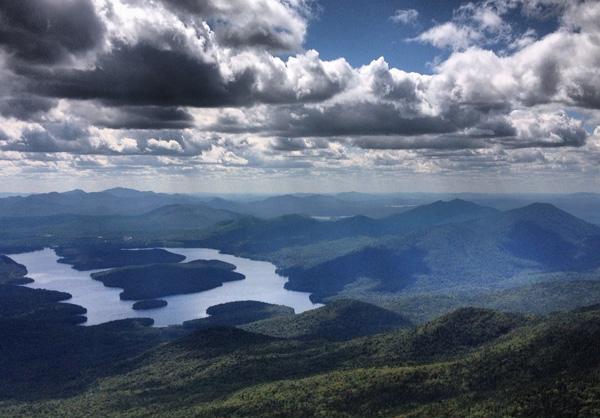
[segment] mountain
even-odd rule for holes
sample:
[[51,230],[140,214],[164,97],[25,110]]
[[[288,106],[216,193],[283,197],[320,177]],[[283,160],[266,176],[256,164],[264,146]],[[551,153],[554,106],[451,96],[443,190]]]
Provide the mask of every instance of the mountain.
[[129,248],[157,246],[156,242],[165,242],[173,238],[190,240],[199,238],[201,231],[220,223],[240,219],[244,216],[232,212],[215,209],[199,204],[177,204],[163,206],[140,215],[77,215],[65,214],[61,215],[0,218],[0,228],[4,233],[0,238],[0,247],[5,252],[18,252],[42,248],[47,246],[95,248],[99,250],[103,247],[118,247],[114,250],[125,246]]
[[252,323],[243,327],[246,330],[275,337],[294,338],[320,338],[332,340],[344,340],[362,336],[375,334],[390,330],[410,327],[411,323],[401,315],[370,304],[353,300],[336,300],[322,307],[293,316],[281,316]]
[[93,215],[138,215],[164,205],[179,204],[200,203],[200,199],[185,195],[174,195],[150,192],[141,192],[131,189],[116,188],[100,192],[92,192],[88,193],[81,190],[74,190],[62,193],[57,192],[0,198],[0,217],[19,217],[44,216],[64,214]]
[[413,228],[421,226],[430,226],[451,223],[461,222],[484,217],[496,214],[498,210],[488,207],[479,205],[460,199],[454,199],[450,201],[439,201],[429,204],[420,206],[398,215],[395,215],[385,219],[386,223],[397,227],[402,226]]
[[[600,267],[600,228],[575,217],[549,204],[535,204],[505,212],[495,211],[458,201],[428,205],[388,219],[375,220],[377,226],[368,238],[355,235],[341,239],[334,234],[329,234],[331,240],[320,243],[301,245],[299,238],[291,229],[286,236],[286,245],[295,245],[288,250],[280,243],[268,240],[266,245],[259,239],[253,241],[251,233],[245,236],[253,244],[244,248],[250,255],[255,254],[278,263],[281,272],[289,278],[286,288],[311,292],[316,301],[335,295],[354,283],[367,280],[371,283],[371,290],[388,292],[409,291],[436,291],[462,287],[485,288],[499,286],[521,273],[534,272],[584,271]],[[458,208],[463,208],[476,218],[465,221]],[[394,235],[378,235],[383,231],[395,231]],[[379,225],[384,222],[388,228],[379,229]]]
[[320,302],[329,297],[335,295],[349,285],[363,278],[368,278],[378,282],[377,291],[398,292],[414,284],[417,275],[427,273],[429,269],[424,259],[425,253],[415,248],[394,249],[368,246],[359,250],[328,260],[307,268],[293,267],[280,270],[282,274],[288,277],[288,281],[285,286],[287,289],[311,293],[311,300]]
[[404,211],[407,208],[391,206],[389,199],[383,199],[370,195],[349,195],[293,194],[274,196],[256,200],[234,201],[229,199],[215,198],[205,202],[211,207],[230,210],[237,212],[262,218],[272,218],[295,214],[327,218],[332,218],[362,215],[379,218]]
[[502,237],[502,246],[511,254],[520,258],[532,261],[547,270],[579,270],[597,267],[600,263],[600,256],[597,251],[600,246],[600,227],[588,223],[549,204],[535,203],[525,207],[505,212],[498,216],[493,222],[485,223],[481,222],[477,224],[481,231],[490,235]]
[[236,211],[234,212],[244,213],[246,209],[245,210],[244,202],[239,202],[219,197],[216,197],[211,199],[204,202],[207,206],[216,209],[227,210]]
[[375,219],[360,215],[332,221],[320,221],[306,216],[296,215],[287,215],[271,219],[249,218],[228,224],[222,228],[216,228],[206,240],[207,244],[232,251],[255,253],[262,253],[292,246],[312,244],[321,241],[328,241],[358,236],[377,237],[402,234],[415,230],[433,226],[481,218],[497,213],[497,210],[457,199],[449,202],[437,202],[415,208],[401,214]]
[[149,225],[162,226],[166,229],[203,229],[222,222],[229,221],[242,218],[242,215],[226,210],[214,209],[208,206],[199,204],[174,204],[160,207],[149,212],[139,217],[139,221]]
[[4,255],[0,255],[0,284],[22,284],[27,283],[31,280],[24,277],[27,273],[26,267],[16,262],[10,258]]
[[69,192],[32,194],[0,193],[0,217],[15,216],[40,216],[62,214],[85,214],[98,215],[121,214],[141,214],[165,205],[176,204],[202,204],[217,209],[221,209],[263,218],[272,218],[285,215],[298,214],[328,218],[362,215],[374,218],[382,218],[405,212],[419,206],[446,200],[458,199],[501,210],[510,210],[540,201],[550,203],[589,222],[600,224],[600,194],[590,193],[556,194],[488,194],[472,193],[446,194],[424,193],[403,193],[377,194],[348,192],[329,195],[313,194],[292,194],[266,197],[258,195],[166,194],[118,187],[98,192],[87,193],[78,189]]
[[345,215],[350,214],[344,210],[344,204],[334,197],[325,195],[310,194],[308,195],[286,195],[270,197],[261,201],[251,203],[251,211],[262,216],[269,217],[279,216],[285,214],[300,214],[317,216],[322,215],[326,216]]
[[[124,325],[60,328],[48,327],[45,335],[15,329],[20,337],[3,345],[4,355],[0,360],[0,370],[16,378],[10,385],[0,383],[0,416],[77,416],[83,411],[92,416],[122,416],[135,415],[271,417],[338,416],[517,416],[595,416],[600,410],[600,396],[596,377],[600,369],[600,311],[596,305],[585,309],[535,318],[482,309],[464,308],[421,326],[388,331],[375,335],[340,341],[317,339],[280,339],[232,328],[215,328],[198,331],[160,345],[159,331],[130,326],[128,335]],[[109,345],[106,352],[89,350],[89,338],[104,342],[110,335],[120,344]],[[57,350],[57,337],[68,337],[74,342],[63,351]],[[24,365],[18,361],[30,356],[29,373],[19,373]],[[73,373],[75,364],[87,372],[79,374]],[[48,374],[54,378],[51,385],[40,384],[48,381]],[[116,362],[106,362],[109,353]],[[42,369],[50,361],[55,367]],[[346,320],[340,316],[331,322]],[[48,344],[39,344],[43,337]]]
[[512,330],[527,323],[526,318],[522,315],[495,311],[487,309],[468,307],[459,309],[418,327],[411,342],[411,350],[416,355],[424,357],[428,356],[433,357],[459,351],[478,346],[508,333]]
[[600,194],[596,193],[581,193],[559,194],[540,193],[534,194],[478,194],[470,193],[468,194],[461,194],[461,197],[480,204],[490,206],[502,210],[508,210],[521,207],[538,202],[544,202],[549,203],[557,207],[591,223],[600,225]]
[[147,196],[154,196],[156,193],[149,191],[139,191],[134,189],[121,187],[114,187],[116,188],[105,189],[102,193],[108,194],[116,197],[123,198],[137,198]]

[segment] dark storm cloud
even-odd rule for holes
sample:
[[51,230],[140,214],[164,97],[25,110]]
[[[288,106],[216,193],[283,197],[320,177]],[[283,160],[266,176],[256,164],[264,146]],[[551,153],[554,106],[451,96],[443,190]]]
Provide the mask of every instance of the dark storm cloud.
[[238,30],[237,31],[227,30],[227,28],[217,27],[216,30],[217,38],[220,44],[237,48],[249,45],[255,46],[258,45],[274,50],[286,50],[293,49],[294,45],[290,42],[282,39],[281,32],[279,33],[273,31],[267,28],[255,27],[243,32]]
[[23,93],[18,96],[5,96],[0,99],[0,115],[7,117],[12,117],[21,120],[27,121],[36,119],[50,110],[57,104],[57,100],[44,97],[35,96],[29,94]]
[[209,21],[212,28],[220,45],[237,48],[250,47],[256,47],[279,51],[299,50],[305,34],[306,28],[305,15],[310,13],[309,7],[301,2],[295,7],[288,3],[285,7],[278,1],[247,1],[231,0],[227,3],[213,0],[161,0],[164,5],[174,11],[184,20],[189,20],[196,17]]
[[277,137],[271,141],[270,148],[275,151],[291,152],[292,151],[301,151],[309,149],[325,149],[329,147],[329,142],[321,138],[311,139],[307,140],[302,138],[289,138]]
[[92,117],[92,120],[95,125],[114,129],[182,129],[194,126],[194,120],[192,116],[182,108],[172,107],[142,106],[124,106],[109,109],[98,117]]
[[386,150],[400,150],[423,149],[457,150],[485,148],[489,146],[486,141],[480,138],[472,138],[463,136],[451,135],[446,135],[442,137],[432,136],[410,137],[366,137],[352,138],[349,142],[353,145],[363,149]]
[[224,80],[216,64],[203,62],[181,51],[160,49],[145,42],[131,46],[122,44],[117,46],[109,53],[101,55],[95,68],[90,70],[68,69],[35,68],[22,66],[18,68],[21,75],[28,77],[29,89],[50,97],[58,97],[74,99],[99,99],[110,105],[149,105],[210,107],[240,105],[249,103],[251,99],[250,92],[254,77],[248,72],[241,74],[237,79],[230,82]]
[[[302,76],[313,80],[314,86],[306,90],[300,90],[295,79],[290,80],[284,70],[276,66],[263,69],[248,67],[226,79],[222,76],[219,65],[191,55],[181,45],[173,44],[167,50],[148,43],[140,43],[133,45],[117,44],[111,51],[100,55],[94,68],[89,69],[42,68],[37,66],[15,65],[14,70],[26,80],[26,89],[50,97],[91,100],[99,100],[110,106],[156,106],[175,107],[179,106],[204,107],[246,106],[258,103],[276,104],[281,103],[322,101],[344,90],[349,80],[349,75],[337,77],[330,75],[314,53],[302,58],[311,64]],[[352,71],[347,67],[343,67],[348,72]]]
[[[409,111],[403,111],[394,104],[389,102],[355,102],[335,104],[322,107],[298,106],[282,107],[272,110],[267,121],[262,125],[249,128],[275,135],[293,137],[330,137],[360,135],[411,135],[452,133],[464,127],[471,126],[482,119],[482,115],[473,108],[450,109],[446,115],[436,116],[425,116]],[[225,116],[209,129],[232,133],[244,132],[248,127],[237,123],[229,117]]]
[[[582,69],[582,74],[578,75],[576,80],[568,89],[568,95],[580,106],[584,108],[600,109],[600,72],[597,69],[593,70],[588,70]],[[600,67],[600,58],[598,64]]]
[[90,134],[87,127],[77,124],[65,122],[47,122],[38,127],[25,129],[18,141],[11,142],[10,144],[3,147],[3,149],[17,151],[39,153],[66,152],[77,154],[83,154],[88,153],[92,150],[89,143]]
[[415,115],[414,117],[405,117],[394,104],[385,102],[381,103],[362,102],[349,104],[336,104],[323,110],[310,108],[301,113],[301,118],[296,120],[286,120],[284,125],[280,123],[279,128],[283,129],[291,124],[294,136],[327,136],[395,134],[402,135],[414,135],[426,133],[448,133],[457,130],[457,124],[440,118]]
[[43,64],[54,63],[66,59],[72,54],[78,54],[83,53],[95,47],[101,40],[104,32],[104,28],[96,13],[90,0],[5,0],[0,3],[0,44],[16,57],[24,61]]

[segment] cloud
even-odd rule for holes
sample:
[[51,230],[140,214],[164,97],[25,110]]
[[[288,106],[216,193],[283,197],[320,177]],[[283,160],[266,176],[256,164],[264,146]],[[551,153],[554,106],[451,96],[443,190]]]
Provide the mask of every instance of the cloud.
[[5,1],[0,4],[0,44],[17,59],[28,62],[43,64],[49,64],[67,60],[84,53],[94,48],[101,42],[104,32],[104,27],[96,12],[91,0],[20,0],[18,1]]
[[158,140],[154,138],[150,138],[146,144],[146,149],[153,151],[163,151],[167,153],[179,153],[183,152],[183,148],[179,142],[175,140]]
[[559,111],[555,112],[535,112],[519,110],[515,110],[510,113],[509,119],[516,130],[515,140],[518,141],[518,147],[544,147],[569,146],[583,146],[588,135],[581,121],[571,118],[564,112]]
[[127,106],[113,107],[91,106],[86,108],[86,111],[95,112],[89,119],[95,126],[104,127],[115,129],[182,129],[194,127],[194,118],[184,108],[178,107],[154,106]]
[[414,23],[418,18],[419,14],[417,10],[413,9],[397,9],[391,17],[390,15],[390,20],[395,23],[400,24],[406,25]]
[[290,57],[286,61],[267,55],[259,56],[247,53],[236,57],[230,62],[234,69],[227,76],[218,64],[203,61],[182,51],[163,49],[148,44],[124,45],[120,44],[99,57],[97,66],[89,70],[72,69],[20,68],[19,74],[28,78],[27,89],[49,97],[57,97],[82,100],[100,100],[109,105],[187,106],[200,107],[245,106],[257,103],[283,103],[325,100],[344,90],[352,77],[352,70],[345,60],[321,61],[315,50]]
[[209,106],[238,105],[249,103],[250,98],[250,90],[254,80],[252,74],[244,73],[229,81],[223,78],[216,64],[204,62],[181,51],[169,49],[161,49],[149,44],[137,44],[132,46],[121,44],[116,46],[108,53],[101,55],[96,66],[91,70],[72,69],[32,68],[20,69],[20,74],[27,77],[29,89],[50,97],[59,97],[73,99],[97,99],[113,105]]
[[261,47],[274,50],[300,50],[307,30],[307,19],[311,14],[310,4],[301,0],[291,1],[263,0],[246,1],[242,0],[208,0],[204,1],[190,0],[162,0],[167,7],[178,12],[179,16],[187,20],[199,19],[212,21],[217,40],[220,44],[231,47]]
[[287,138],[277,137],[271,141],[270,148],[275,151],[285,151],[283,152],[301,151],[311,149],[324,149],[329,147],[329,142],[320,138],[315,139],[293,138]]
[[433,27],[417,36],[417,37],[413,39],[425,43],[429,43],[438,48],[449,48],[457,50],[464,49],[485,39],[481,33],[468,27],[458,25],[452,22],[447,22]]
[[35,119],[46,113],[56,105],[57,101],[49,98],[41,97],[29,94],[21,94],[23,95],[3,96],[0,102],[0,115],[7,117],[12,117],[21,120],[26,120]]
[[[493,0],[460,5],[449,21],[437,23],[413,39],[448,50],[427,75],[391,67],[383,57],[356,68],[345,59],[324,60],[317,50],[303,49],[312,14],[310,1],[294,0],[221,1],[129,0],[28,0],[0,5],[0,153],[35,160],[35,171],[45,164],[59,171],[62,166],[111,169],[134,166],[183,173],[194,164],[262,170],[311,169],[333,170],[394,169],[445,172],[456,170],[505,170],[528,161],[549,166],[582,167],[597,153],[589,144],[597,139],[588,127],[600,119],[600,2]],[[541,37],[531,29],[521,31],[506,24],[512,13],[521,13],[532,19],[555,19],[559,29]],[[419,17],[415,9],[398,10],[390,20],[409,25]]]

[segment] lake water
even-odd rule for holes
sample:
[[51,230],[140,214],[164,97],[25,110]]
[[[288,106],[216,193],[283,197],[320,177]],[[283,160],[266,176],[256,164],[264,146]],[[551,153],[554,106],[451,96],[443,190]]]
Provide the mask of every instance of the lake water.
[[286,279],[275,272],[275,266],[268,262],[258,261],[221,253],[215,249],[197,248],[165,248],[166,250],[185,256],[184,262],[199,259],[213,259],[220,260],[236,265],[236,271],[247,276],[244,280],[224,283],[221,287],[198,293],[163,297],[169,303],[166,307],[152,310],[136,311],[132,309],[133,301],[123,301],[118,298],[122,289],[105,287],[101,282],[91,279],[90,274],[98,270],[81,272],[73,269],[70,265],[57,263],[58,258],[53,249],[46,248],[40,251],[11,255],[11,258],[27,267],[29,277],[35,281],[27,287],[55,290],[69,293],[74,297],[67,301],[87,308],[87,325],[91,325],[119,319],[138,317],[152,317],[155,321],[155,326],[163,326],[179,324],[186,320],[206,317],[206,309],[211,306],[222,303],[243,300],[253,300],[290,306],[298,313],[321,306],[310,301],[308,293],[292,291],[284,289]]

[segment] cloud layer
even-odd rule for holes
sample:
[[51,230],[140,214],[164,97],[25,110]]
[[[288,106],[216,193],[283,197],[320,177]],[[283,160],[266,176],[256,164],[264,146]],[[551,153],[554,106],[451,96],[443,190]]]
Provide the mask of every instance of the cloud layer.
[[[312,173],[339,173],[463,175],[476,172],[489,177],[529,170],[540,175],[580,172],[582,176],[596,175],[600,121],[600,3],[595,1],[525,0],[488,0],[460,5],[448,22],[436,22],[405,42],[431,44],[441,52],[429,75],[391,67],[383,57],[356,68],[343,59],[324,60],[316,50],[303,48],[317,5],[310,0],[182,0],[25,0],[0,4],[0,166],[3,176],[36,175],[41,171],[56,175],[101,172],[194,176],[207,167],[226,176],[244,177],[248,172],[270,176]],[[530,27],[518,32],[506,19],[517,12],[531,21],[548,18],[556,22],[556,29],[541,37]],[[390,21],[408,26],[420,18],[417,9],[397,10]]]

